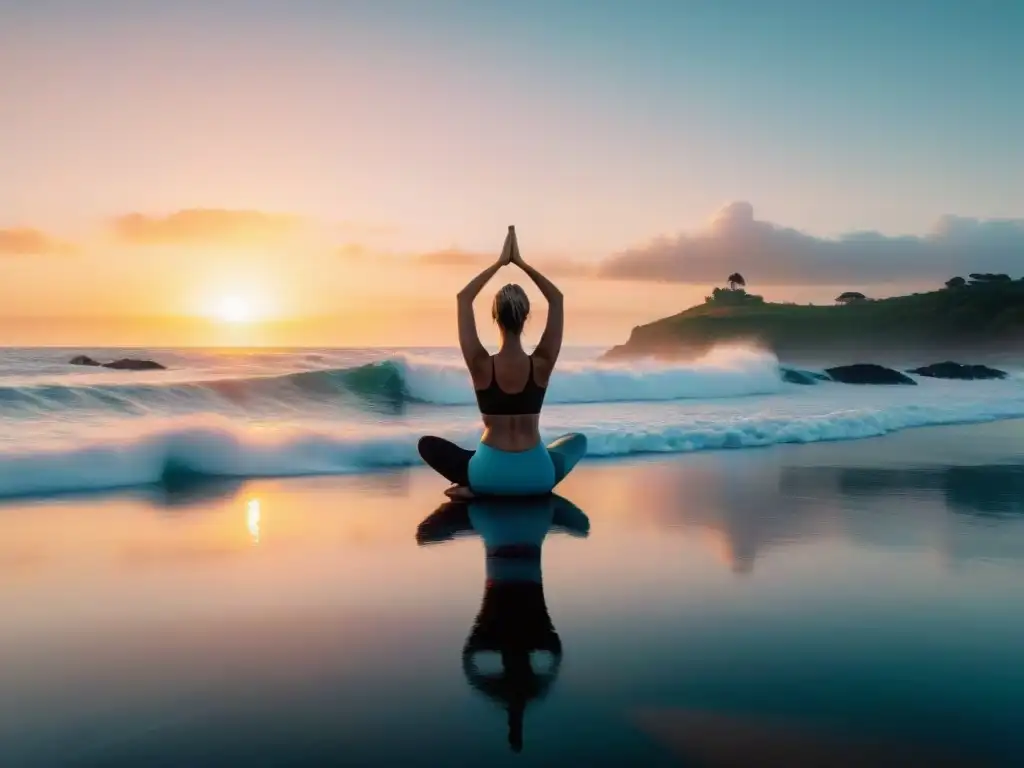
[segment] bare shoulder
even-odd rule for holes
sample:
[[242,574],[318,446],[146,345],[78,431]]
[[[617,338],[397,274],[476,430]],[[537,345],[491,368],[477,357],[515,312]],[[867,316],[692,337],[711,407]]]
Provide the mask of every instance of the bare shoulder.
[[539,386],[546,387],[549,382],[555,366],[554,362],[545,356],[536,354],[532,355],[534,375],[533,376],[534,380]]
[[492,358],[488,354],[477,358],[468,366],[472,381],[475,389],[483,389],[490,386],[492,377]]

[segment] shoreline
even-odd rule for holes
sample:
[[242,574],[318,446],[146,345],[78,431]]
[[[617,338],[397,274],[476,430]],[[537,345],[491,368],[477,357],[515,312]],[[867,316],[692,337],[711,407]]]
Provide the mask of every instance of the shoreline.
[[[613,472],[639,465],[658,465],[670,469],[673,465],[700,460],[719,461],[725,456],[738,463],[756,462],[766,455],[813,457],[847,456],[861,460],[875,455],[874,445],[879,448],[880,463],[922,467],[960,463],[973,457],[980,461],[992,461],[994,450],[1003,450],[1004,457],[999,463],[1024,463],[1024,417],[983,421],[908,427],[877,435],[798,442],[783,442],[757,446],[724,447],[672,452],[654,451],[614,455],[589,455],[583,458],[573,473],[555,492],[560,496],[564,486],[581,470]],[[187,475],[169,482],[142,483],[85,489],[0,496],[0,509],[42,503],[94,502],[121,496],[173,500],[192,502],[235,494],[249,484],[269,482],[291,484],[345,482],[389,482],[406,476],[437,481],[447,487],[448,483],[420,462],[402,465],[368,468],[359,471],[254,475]],[[955,446],[958,439],[972,443],[980,438],[986,441],[982,446]]]
[[[41,354],[8,367],[59,378],[54,383],[17,386],[13,378],[0,394],[4,438],[0,447],[0,499],[16,499],[153,485],[192,485],[218,478],[279,478],[359,474],[421,464],[415,448],[418,437],[431,433],[471,449],[480,437],[480,418],[462,363],[443,357],[436,358],[322,353],[314,355],[228,358],[192,355],[178,350],[168,366],[183,365],[191,372],[183,381],[156,375],[105,373],[102,385],[90,377],[67,376],[62,356]],[[544,443],[573,431],[588,437],[588,459],[609,456],[676,455],[769,446],[859,440],[932,425],[973,425],[1024,417],[1024,372],[1016,371],[1005,380],[965,381],[919,377],[916,386],[863,386],[826,382],[811,386],[785,381],[776,356],[747,349],[723,349],[694,365],[603,366],[567,358],[562,375],[551,385],[541,423]],[[814,372],[789,379],[815,378]]]
[[[896,724],[907,738],[952,733],[980,751],[1018,753],[1019,650],[1024,626],[1006,606],[1020,605],[1024,536],[1024,420],[910,430],[872,439],[770,447],[763,450],[638,456],[583,462],[556,489],[581,521],[565,530],[549,525],[535,506],[487,511],[486,504],[469,506],[469,522],[444,515],[446,481],[425,467],[360,475],[218,481],[176,490],[148,487],[0,504],[0,602],[6,619],[0,649],[0,763],[14,765],[240,764],[271,754],[275,762],[438,765],[456,744],[479,764],[508,765],[507,714],[480,698],[459,661],[479,618],[497,606],[512,627],[546,616],[557,632],[568,661],[549,700],[529,703],[524,728],[527,757],[548,764],[568,755],[585,765],[665,765],[656,742],[636,734],[632,712],[664,707],[717,711],[740,717],[788,712],[811,725],[826,714],[849,723],[866,739]],[[537,600],[510,603],[490,580],[531,580]],[[933,681],[941,679],[957,721],[933,710]],[[414,740],[388,738],[411,723],[422,724]],[[565,737],[582,720],[599,736]],[[894,670],[913,684],[893,687]],[[508,561],[488,559],[504,548]]]

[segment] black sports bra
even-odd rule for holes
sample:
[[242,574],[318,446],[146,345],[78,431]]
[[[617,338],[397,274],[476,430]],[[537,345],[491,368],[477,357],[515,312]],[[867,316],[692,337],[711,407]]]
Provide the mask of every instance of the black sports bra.
[[515,393],[507,393],[502,390],[497,382],[494,358],[492,355],[492,382],[484,389],[476,389],[475,392],[480,412],[485,415],[531,415],[540,413],[546,393],[546,387],[542,387],[535,382],[533,360],[531,354],[529,377],[522,391]]

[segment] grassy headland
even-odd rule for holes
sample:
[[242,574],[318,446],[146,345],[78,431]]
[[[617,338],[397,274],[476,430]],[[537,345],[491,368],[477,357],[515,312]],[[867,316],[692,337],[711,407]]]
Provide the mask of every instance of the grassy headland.
[[841,294],[835,305],[802,305],[766,302],[740,288],[716,288],[703,304],[634,329],[626,343],[610,350],[605,356],[611,359],[653,355],[670,357],[700,354],[717,344],[732,342],[752,343],[771,349],[783,359],[830,360],[838,363],[885,359],[928,362],[944,355],[1006,358],[1024,352],[1024,280],[1011,280],[1004,275],[976,275],[970,282],[954,277],[943,290],[873,300],[856,293]]

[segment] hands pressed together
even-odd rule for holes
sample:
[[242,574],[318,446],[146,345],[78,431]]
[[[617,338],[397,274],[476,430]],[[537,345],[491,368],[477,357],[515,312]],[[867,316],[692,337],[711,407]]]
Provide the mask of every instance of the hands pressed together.
[[516,234],[514,226],[510,225],[506,236],[501,254],[498,260],[498,265],[503,266],[514,264],[521,267],[525,266],[520,253]]

